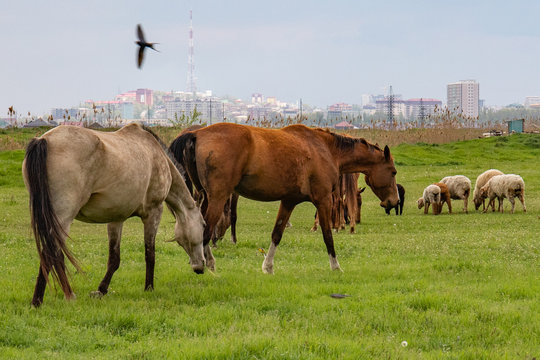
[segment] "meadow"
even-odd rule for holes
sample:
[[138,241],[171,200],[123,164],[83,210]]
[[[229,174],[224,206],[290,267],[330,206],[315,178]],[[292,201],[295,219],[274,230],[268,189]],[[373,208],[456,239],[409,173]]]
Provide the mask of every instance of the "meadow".
[[[362,220],[355,235],[343,230],[334,234],[336,250],[343,272],[331,272],[320,231],[311,233],[315,208],[309,203],[298,205],[275,256],[275,275],[264,275],[261,270],[263,255],[256,249],[268,247],[279,203],[262,203],[240,198],[238,212],[238,245],[230,244],[228,232],[215,250],[217,274],[197,275],[191,271],[186,253],[176,244],[165,241],[173,238],[173,216],[164,212],[156,243],[155,291],[143,292],[145,270],[141,220],[131,218],[124,227],[121,251],[121,264],[112,281],[109,294],[101,299],[89,298],[105,273],[108,250],[106,226],[74,222],[69,242],[85,273],[72,273],[72,283],[78,299],[67,303],[60,289],[48,285],[43,304],[38,310],[30,306],[38,265],[38,257],[29,224],[28,197],[19,171],[25,153],[18,144],[0,154],[0,358],[175,358],[198,359],[418,359],[531,359],[540,357],[540,135],[526,134],[435,144],[425,142],[392,146],[398,181],[407,188],[404,216],[386,215],[369,188],[363,193]],[[481,172],[490,168],[521,175],[525,181],[526,214],[518,201],[515,214],[510,214],[507,200],[504,214],[475,212],[471,200],[468,214],[462,213],[462,201],[453,201],[454,214],[426,215],[415,204],[424,187],[448,175],[462,174],[474,181]],[[330,297],[334,292],[351,296],[340,299]],[[33,134],[21,134],[20,143]]]

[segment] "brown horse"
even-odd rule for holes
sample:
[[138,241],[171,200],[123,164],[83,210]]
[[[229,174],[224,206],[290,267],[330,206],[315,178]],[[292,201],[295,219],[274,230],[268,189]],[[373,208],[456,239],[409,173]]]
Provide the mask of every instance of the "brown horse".
[[[214,246],[216,246],[218,241],[223,238],[228,228],[231,227],[231,240],[235,245],[237,242],[236,232],[237,210],[239,195],[234,192],[225,203],[223,212],[214,229],[211,240]],[[189,191],[196,201],[201,201],[205,194],[199,194],[193,187],[191,179],[186,175],[185,181]],[[206,126],[197,124],[188,127],[181,132],[181,135],[188,132],[200,129]]]
[[242,196],[259,201],[281,201],[272,236],[272,242],[263,264],[263,272],[273,273],[273,257],[291,213],[297,204],[308,200],[314,204],[319,214],[321,227],[332,269],[340,269],[335,252],[330,221],[332,201],[332,191],[338,186],[339,174],[361,172],[365,174],[368,185],[381,200],[381,207],[394,207],[399,200],[395,180],[396,170],[388,146],[384,150],[361,139],[348,138],[322,129],[312,129],[302,125],[293,125],[280,129],[267,129],[227,123],[221,123],[183,134],[173,141],[170,148],[177,160],[183,163],[196,188],[206,194],[202,209],[206,223],[204,238],[207,266],[212,270],[216,264],[208,245],[215,226],[231,193],[235,192]]
[[76,298],[66,276],[65,255],[79,271],[79,266],[65,242],[74,219],[91,223],[108,223],[109,255],[106,274],[94,294],[100,296],[106,294],[112,277],[120,263],[120,241],[123,223],[128,217],[139,216],[144,224],[144,234],[146,269],[145,290],[153,289],[155,254],[155,238],[162,213],[164,200],[176,219],[175,239],[188,253],[193,270],[201,274],[204,269],[203,240],[204,225],[202,216],[189,192],[175,163],[168,156],[164,146],[155,135],[134,124],[112,133],[108,133],[70,126],[60,126],[31,141],[28,146],[22,169],[25,183],[30,195],[31,221],[40,258],[40,265],[32,303],[36,307],[42,303],[49,272],[60,284],[66,299]]
[[[332,196],[331,227],[336,231],[345,229],[346,224],[350,224],[350,234],[355,233],[355,225],[361,223],[361,205],[362,203],[361,194],[366,188],[358,189],[357,186],[359,173],[350,173],[346,174],[341,174],[338,182],[339,186],[333,191]],[[314,224],[310,231],[316,231],[319,224],[319,219],[318,214],[316,211]]]

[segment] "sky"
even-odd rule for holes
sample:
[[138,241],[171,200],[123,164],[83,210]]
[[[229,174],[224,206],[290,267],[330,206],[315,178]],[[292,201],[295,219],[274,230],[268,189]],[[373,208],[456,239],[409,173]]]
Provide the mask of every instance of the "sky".
[[[540,1],[459,0],[447,1],[282,0],[262,1],[227,0],[170,1],[154,0],[33,1],[23,0],[0,0],[0,40],[2,47],[0,58],[0,117],[6,117],[8,107],[12,106],[21,114],[43,114],[56,107],[71,107],[87,100],[112,100],[117,93],[142,88],[167,91],[187,89],[189,12],[193,10],[195,76],[198,91],[212,90],[215,96],[229,96],[249,100],[254,92],[293,103],[301,99],[304,104],[322,107],[339,102],[360,104],[362,94],[384,94],[391,84],[394,93],[407,98],[436,98],[446,102],[446,84],[466,79],[476,79],[480,85],[480,97],[489,106],[523,103],[525,96],[540,96]],[[159,42],[160,53],[147,51],[142,70],[136,67],[135,28],[141,23],[148,41]]]

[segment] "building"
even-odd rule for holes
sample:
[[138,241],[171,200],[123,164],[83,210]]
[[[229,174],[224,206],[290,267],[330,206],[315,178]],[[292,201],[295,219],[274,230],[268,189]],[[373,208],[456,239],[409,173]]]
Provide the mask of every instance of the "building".
[[405,117],[412,120],[425,120],[428,115],[434,114],[436,108],[442,108],[442,101],[436,99],[428,98],[415,98],[413,99],[409,99],[404,101],[405,109]]
[[447,105],[449,110],[455,113],[459,113],[466,117],[477,118],[479,114],[479,84],[474,80],[461,80],[463,81],[447,84]]
[[525,99],[524,106],[527,108],[538,108],[540,105],[540,96],[526,96]]
[[53,118],[53,120],[77,120],[79,116],[78,117],[79,109],[77,108],[72,108],[68,109],[64,108],[52,108],[51,111],[51,115]]
[[[405,101],[400,98],[395,94],[392,104],[392,112],[394,118],[398,118],[399,116],[406,117],[406,108]],[[381,100],[376,100],[376,104],[377,112],[385,115],[388,111],[389,98],[387,97]]]
[[199,114],[197,123],[206,123],[211,124],[223,121],[223,104],[219,99],[211,97],[204,97],[193,99],[185,97],[177,97],[172,101],[165,102],[167,118],[176,122],[183,115],[187,117],[191,117],[195,109],[196,109]]

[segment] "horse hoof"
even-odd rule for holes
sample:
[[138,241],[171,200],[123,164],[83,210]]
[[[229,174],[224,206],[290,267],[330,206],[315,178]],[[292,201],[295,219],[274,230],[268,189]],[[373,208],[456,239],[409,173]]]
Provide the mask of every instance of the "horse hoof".
[[265,264],[263,264],[262,269],[263,273],[272,275],[274,274],[273,267],[274,266],[265,266]]
[[101,299],[105,294],[101,293],[103,292],[97,291],[94,291],[90,292],[89,296],[92,298],[94,298]]
[[68,301],[72,301],[76,300],[77,297],[76,297],[75,293],[72,293],[68,295],[65,295],[65,299]]

